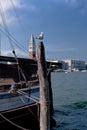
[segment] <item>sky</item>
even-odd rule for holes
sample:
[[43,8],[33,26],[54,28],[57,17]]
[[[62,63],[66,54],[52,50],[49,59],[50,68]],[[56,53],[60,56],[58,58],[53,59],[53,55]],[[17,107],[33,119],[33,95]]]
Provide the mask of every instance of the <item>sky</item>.
[[[3,55],[7,55],[11,56],[12,54],[12,49],[15,49],[17,55],[20,56],[28,56],[28,52],[27,54],[28,49],[29,39],[32,33],[33,34],[35,38],[40,32],[44,32],[44,37],[43,41],[45,48],[45,53],[46,59],[58,59],[62,60],[69,59],[76,59],[83,60],[87,61],[87,0],[0,0],[0,39],[1,45],[0,43],[1,54]],[[7,39],[6,35],[8,36],[9,33],[17,42],[15,47],[15,45],[9,37]],[[39,41],[36,38],[35,40],[36,45],[36,47]],[[22,48],[19,48],[19,43]]]

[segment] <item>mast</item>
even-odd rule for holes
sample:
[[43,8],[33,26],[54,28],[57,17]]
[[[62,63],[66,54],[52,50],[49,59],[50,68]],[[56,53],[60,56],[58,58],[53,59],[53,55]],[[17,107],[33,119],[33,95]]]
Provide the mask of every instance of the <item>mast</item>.
[[29,57],[30,59],[34,59],[35,61],[36,57],[36,48],[35,44],[34,35],[32,33],[30,38],[29,45]]

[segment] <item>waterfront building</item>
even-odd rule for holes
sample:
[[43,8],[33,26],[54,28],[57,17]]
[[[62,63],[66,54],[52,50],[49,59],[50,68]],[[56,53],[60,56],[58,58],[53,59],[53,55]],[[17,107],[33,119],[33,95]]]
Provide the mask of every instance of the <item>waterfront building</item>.
[[72,59],[66,59],[68,60],[64,60],[65,64],[65,69],[67,69],[73,71],[82,70],[86,69],[85,61]]

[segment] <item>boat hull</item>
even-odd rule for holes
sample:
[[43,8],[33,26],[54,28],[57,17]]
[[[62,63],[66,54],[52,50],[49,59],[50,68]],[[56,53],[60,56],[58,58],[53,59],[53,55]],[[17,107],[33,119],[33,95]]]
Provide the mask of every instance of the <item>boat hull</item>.
[[0,116],[0,129],[10,129],[12,130],[12,128],[17,129],[15,130],[23,129],[21,128],[25,129],[36,130],[34,129],[39,130],[39,123],[38,116],[39,106],[36,104],[32,104],[31,106],[29,105],[26,107],[21,107],[21,110],[20,108],[18,109],[6,112],[3,112]]
[[[38,120],[39,116],[39,102],[38,104],[39,100],[38,101],[39,97],[39,87],[32,87],[31,89],[29,88],[19,89],[21,90],[17,92],[22,92],[24,93],[19,93],[16,95],[11,95],[10,93],[6,92],[4,92],[0,93],[0,129],[2,129],[2,130],[7,128],[10,129],[14,128],[17,129],[22,129],[22,127],[28,129],[35,130],[37,127],[37,130],[39,129],[39,124]],[[33,124],[34,122],[34,126]]]

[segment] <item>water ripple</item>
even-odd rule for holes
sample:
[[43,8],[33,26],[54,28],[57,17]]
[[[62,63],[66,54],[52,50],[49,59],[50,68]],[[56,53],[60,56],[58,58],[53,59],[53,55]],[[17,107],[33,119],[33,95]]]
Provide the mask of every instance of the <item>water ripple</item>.
[[80,109],[87,108],[87,101],[80,101],[78,102],[72,103],[72,104],[68,106],[74,109]]

